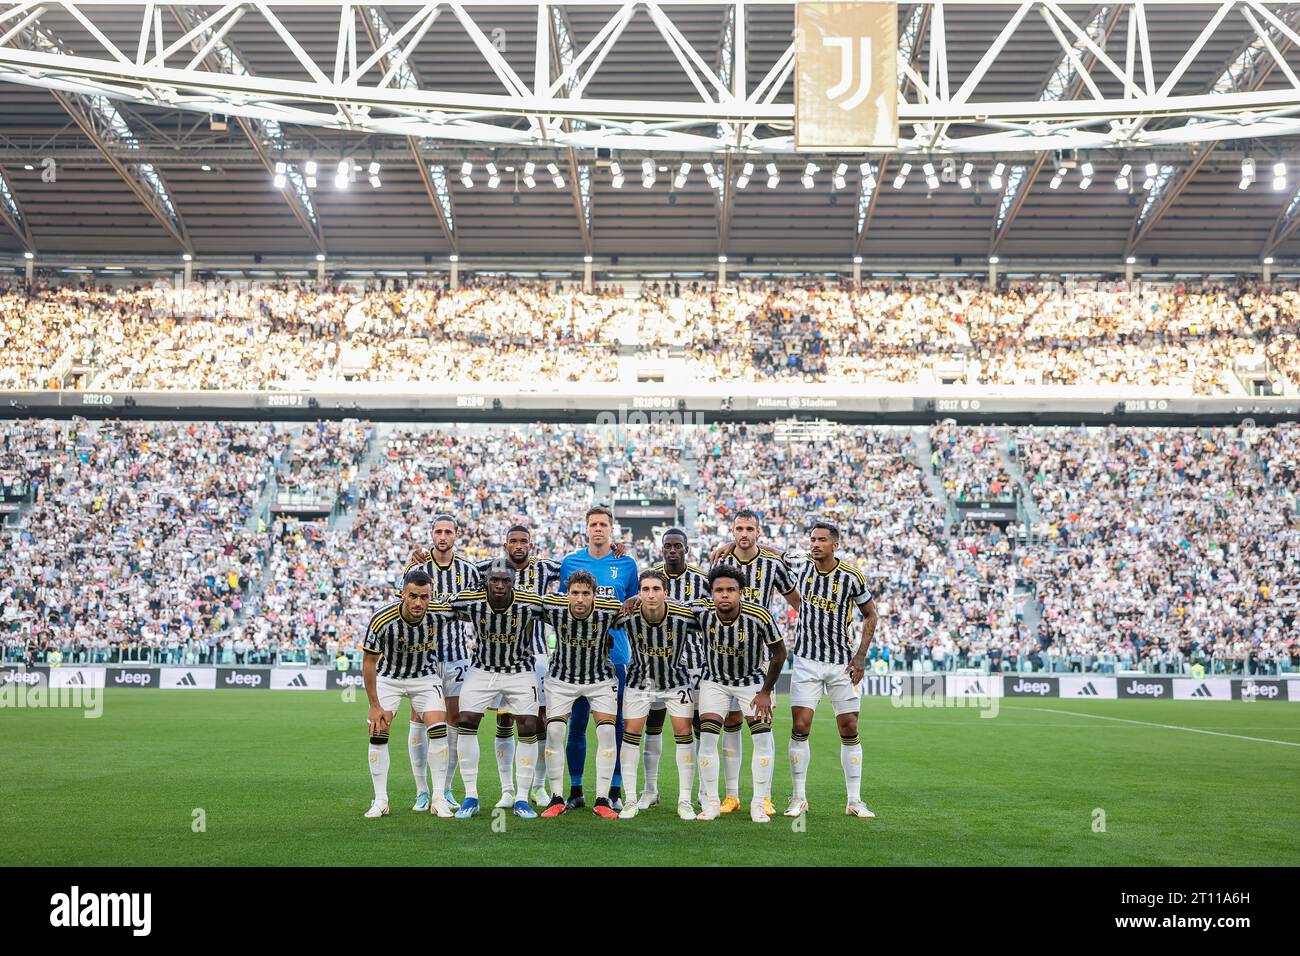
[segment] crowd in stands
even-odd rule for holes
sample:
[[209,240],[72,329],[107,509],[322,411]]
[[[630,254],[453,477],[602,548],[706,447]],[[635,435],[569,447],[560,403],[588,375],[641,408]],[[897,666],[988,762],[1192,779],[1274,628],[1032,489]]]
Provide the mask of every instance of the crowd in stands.
[[[748,507],[763,515],[764,543],[802,562],[809,520],[826,517],[845,530],[841,555],[862,567],[879,599],[882,625],[871,657],[893,668],[1180,672],[1198,662],[1214,673],[1267,674],[1300,669],[1300,428],[1016,428],[1009,432],[941,423],[928,430],[838,426],[829,436],[783,434],[775,423],[686,426],[394,426],[379,437],[364,423],[298,426],[25,421],[0,424],[0,469],[30,486],[32,500],[0,533],[8,572],[0,584],[0,642],[7,658],[64,651],[66,660],[328,661],[340,650],[355,653],[371,610],[386,599],[414,544],[427,548],[434,516],[446,510],[462,520],[461,553],[477,561],[497,553],[511,524],[533,527],[536,553],[557,557],[583,545],[583,515],[591,502],[619,497],[678,497],[697,564],[727,538],[734,511]],[[327,521],[261,514],[268,480],[298,453],[352,505]],[[1031,537],[991,523],[958,522],[926,479],[933,463],[946,497],[1000,494],[1011,479],[998,448],[1004,444],[1038,515]],[[645,564],[657,557],[653,540],[628,540],[633,557]]]
[[210,645],[232,625],[261,581],[264,539],[248,527],[269,475],[269,464],[282,449],[285,435],[269,425],[186,423],[19,421],[0,426],[0,462],[19,471],[30,489],[30,499],[15,524],[0,531],[5,572],[0,582],[0,628],[7,650],[41,653],[58,646],[85,659],[135,659],[135,654],[156,649],[176,659],[192,645]]
[[[56,287],[0,291],[0,389],[60,387],[73,384],[98,389],[256,389],[309,383],[561,382],[618,380],[622,350],[645,356],[681,355],[693,380],[933,384],[940,377],[987,384],[1171,386],[1210,396],[1233,393],[1233,362],[1245,358],[1267,363],[1300,382],[1300,291],[1284,286],[1083,282],[1078,280],[1003,283],[996,291],[970,279],[867,281],[857,288],[831,279],[772,282],[741,279],[719,289],[710,283],[643,283],[637,288],[605,287],[589,293],[559,284],[477,277],[454,291],[427,280],[317,289],[314,284],[197,282],[179,291],[169,283],[127,289]],[[93,370],[80,380],[68,377],[72,364]]]

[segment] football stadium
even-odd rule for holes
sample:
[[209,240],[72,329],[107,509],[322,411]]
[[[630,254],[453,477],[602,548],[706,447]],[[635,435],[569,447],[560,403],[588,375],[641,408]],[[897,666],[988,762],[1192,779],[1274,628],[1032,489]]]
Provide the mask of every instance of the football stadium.
[[[1267,0],[943,2],[461,2],[0,0],[0,779],[5,780],[3,864],[19,867],[709,866],[714,867],[1274,867],[1300,865],[1300,5]],[[1251,919],[1249,901],[1219,895],[1176,918]],[[52,925],[95,925],[73,887]]]

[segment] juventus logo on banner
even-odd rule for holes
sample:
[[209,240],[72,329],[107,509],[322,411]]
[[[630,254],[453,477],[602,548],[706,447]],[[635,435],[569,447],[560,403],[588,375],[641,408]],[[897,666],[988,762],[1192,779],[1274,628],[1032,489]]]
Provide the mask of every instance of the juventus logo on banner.
[[799,149],[851,150],[896,147],[898,136],[897,105],[897,5],[893,3],[799,2],[796,8],[795,146]]

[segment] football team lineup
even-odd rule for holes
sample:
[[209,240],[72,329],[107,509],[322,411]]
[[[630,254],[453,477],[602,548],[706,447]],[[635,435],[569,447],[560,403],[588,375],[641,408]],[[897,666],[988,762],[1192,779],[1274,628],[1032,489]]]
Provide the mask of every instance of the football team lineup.
[[[661,561],[644,571],[612,544],[613,513],[597,504],[585,513],[587,545],[558,562],[533,556],[530,529],[516,524],[505,537],[504,556],[476,564],[455,553],[459,522],[449,514],[435,516],[429,553],[417,548],[402,578],[400,597],[375,611],[366,630],[363,681],[368,700],[368,761],[374,794],[366,818],[389,816],[389,744],[393,722],[404,698],[410,707],[409,753],[416,786],[415,810],[464,820],[479,815],[479,724],[487,710],[498,710],[496,755],[502,795],[496,806],[524,819],[559,817],[587,805],[583,784],[589,715],[596,717],[595,816],[628,820],[660,803],[658,784],[664,722],[670,719],[674,737],[679,819],[708,821],[740,809],[741,728],[747,726],[752,746],[750,820],[768,824],[776,811],[771,799],[776,750],[772,734],[774,690],[788,656],[793,658],[788,759],[793,792],[784,816],[799,818],[809,809],[807,787],[812,721],[820,699],[829,697],[839,730],[846,817],[875,818],[861,796],[863,751],[857,729],[862,677],[879,613],[862,571],[836,558],[841,532],[825,521],[810,526],[808,559],[796,574],[782,555],[760,546],[760,516],[742,508],[731,517],[732,542],[715,552],[709,573],[689,563],[687,535],[675,527],[662,534]],[[790,643],[772,611],[779,598],[796,614]],[[459,801],[453,788],[457,769],[464,789]],[[855,607],[862,620],[860,632],[852,632]],[[645,787],[637,792],[642,761]],[[698,812],[693,790],[698,769]]]

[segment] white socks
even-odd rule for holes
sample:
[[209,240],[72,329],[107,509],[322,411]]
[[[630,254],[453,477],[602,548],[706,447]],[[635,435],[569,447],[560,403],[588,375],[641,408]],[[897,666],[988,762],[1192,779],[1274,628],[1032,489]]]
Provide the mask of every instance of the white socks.
[[[444,722],[427,727],[427,761],[432,773],[432,780],[437,781],[443,779],[445,775],[449,755],[448,748],[448,727]],[[434,800],[441,799],[441,793],[431,794]]]
[[[427,754],[428,744],[427,729],[423,723],[412,721],[409,723],[408,748],[413,775],[415,779],[418,796],[429,791]],[[435,784],[441,778],[435,774],[434,780]]]
[[799,800],[806,800],[806,782],[810,758],[810,750],[807,735],[792,733],[788,751],[788,758],[792,776],[793,792],[793,798]]
[[850,737],[841,737],[842,744],[841,751],[841,764],[845,779],[847,797],[849,804],[861,802],[862,749],[859,738],[856,734]]
[[718,723],[711,721],[701,721],[698,766],[701,779],[701,802],[705,807],[720,803],[718,790],[719,778],[719,738],[721,729]]
[[754,750],[751,760],[753,790],[752,803],[759,804],[770,798],[773,769],[775,746],[769,723],[758,723],[750,726]]
[[448,724],[448,761],[445,776],[442,782],[442,790],[451,790],[453,781],[458,764],[458,744],[459,728]]
[[465,786],[465,798],[478,798],[477,783],[479,760],[479,744],[477,733],[473,731],[468,731],[457,735],[457,747],[458,761],[462,778]]
[[520,736],[514,754],[516,766],[516,776],[517,782],[514,790],[516,801],[528,801],[528,789],[534,777],[537,760],[538,744],[538,737],[534,735]]
[[567,727],[567,720],[563,718],[549,718],[546,727],[545,762],[550,794],[554,797],[563,795],[562,789],[566,755],[565,746]]
[[693,733],[676,737],[676,757],[679,781],[679,802],[690,803],[695,772],[695,754],[696,746]]
[[507,726],[497,725],[495,732],[495,755],[502,793],[514,791],[515,787],[513,779],[515,766],[516,744],[514,733],[514,727],[513,722]]
[[663,725],[657,728],[646,728],[644,738],[645,792],[658,793],[658,778],[663,742]]
[[[633,806],[638,798],[637,782],[640,759],[641,734],[628,732],[625,728],[620,755],[624,806]],[[612,749],[614,739],[613,726],[610,725],[609,741]],[[610,776],[605,776],[604,781],[607,788]],[[600,776],[600,764],[598,756],[598,780]],[[613,764],[612,758],[609,763],[611,775]],[[608,796],[608,789],[601,795]],[[598,737],[600,731],[598,726]]]
[[388,802],[387,782],[390,760],[388,746],[389,734],[385,732],[371,735],[368,751],[368,759],[375,800]]
[[[616,763],[616,728],[614,720],[598,720],[596,724],[597,747],[596,766],[597,787],[596,792],[597,798],[609,798],[611,783]],[[635,792],[636,771],[634,766],[631,772],[631,789],[625,792],[630,793]],[[624,788],[628,786],[628,767],[626,763],[622,764]],[[623,753],[626,760],[628,738],[625,733]],[[639,750],[640,735],[634,735],[638,738],[636,742]]]
[[742,724],[734,728],[724,727],[724,732],[722,744],[723,748],[725,783],[727,796],[739,796],[739,778],[743,760]]

